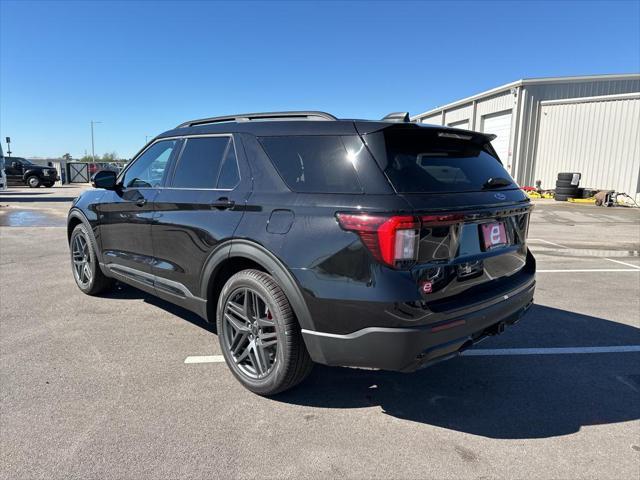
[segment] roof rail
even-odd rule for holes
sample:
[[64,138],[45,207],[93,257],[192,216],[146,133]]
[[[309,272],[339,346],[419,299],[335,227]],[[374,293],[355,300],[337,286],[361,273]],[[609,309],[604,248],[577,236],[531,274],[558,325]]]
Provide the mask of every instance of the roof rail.
[[271,112],[255,113],[239,114],[199,119],[188,121],[181,124],[175,128],[182,128],[208,124],[227,122],[241,122],[255,120],[275,120],[290,119],[313,120],[326,120],[335,121],[339,119],[329,113],[318,111],[286,111],[284,112]]
[[387,121],[403,123],[409,123],[410,121],[409,112],[394,112],[387,115],[380,120],[385,121]]

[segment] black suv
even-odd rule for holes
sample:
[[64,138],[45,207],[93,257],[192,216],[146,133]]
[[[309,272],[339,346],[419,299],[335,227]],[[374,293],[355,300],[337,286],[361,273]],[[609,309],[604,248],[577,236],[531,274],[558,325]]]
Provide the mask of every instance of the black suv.
[[5,170],[6,180],[8,185],[26,185],[32,188],[37,188],[43,185],[46,187],[52,187],[59,178],[56,168],[50,167],[40,166],[20,157],[5,157]]
[[304,380],[314,363],[411,371],[453,355],[517,322],[533,301],[536,264],[526,244],[531,203],[504,169],[490,143],[493,136],[475,132],[410,123],[407,114],[392,114],[379,121],[338,119],[324,112],[284,112],[228,116],[190,121],[153,139],[116,178],[115,172],[101,171],[92,178],[96,188],[75,199],[67,220],[74,278],[83,292],[97,295],[117,279],[191,310],[216,325],[221,349],[231,371],[246,388],[263,395],[278,393]]

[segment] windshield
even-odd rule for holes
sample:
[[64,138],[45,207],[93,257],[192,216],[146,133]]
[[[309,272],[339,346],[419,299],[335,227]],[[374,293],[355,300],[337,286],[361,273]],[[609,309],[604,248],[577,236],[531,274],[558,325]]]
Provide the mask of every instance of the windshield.
[[23,164],[24,165],[34,165],[33,163],[28,160],[24,158],[18,157],[9,157],[5,160],[12,162],[19,162]]
[[430,131],[394,129],[390,128],[378,134],[384,137],[384,150],[376,153],[385,157],[381,162],[384,172],[398,193],[442,193],[480,191],[486,189],[488,180],[500,178],[502,183],[490,185],[492,189],[507,188],[518,188],[499,160],[487,152],[478,144],[462,139],[440,137],[437,130]]

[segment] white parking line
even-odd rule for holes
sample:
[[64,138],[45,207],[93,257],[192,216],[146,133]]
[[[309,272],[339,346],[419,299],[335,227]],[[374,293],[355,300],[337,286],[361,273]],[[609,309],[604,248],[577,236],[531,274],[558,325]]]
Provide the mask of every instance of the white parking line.
[[543,239],[539,239],[531,238],[527,240],[530,241],[535,241],[542,242],[559,247],[560,247],[565,249],[569,247],[552,242]]
[[640,272],[640,269],[636,268],[631,269],[537,269],[535,273],[572,273],[595,272]]
[[561,347],[539,348],[517,348],[495,349],[473,349],[464,351],[461,355],[466,356],[495,356],[518,355],[548,355],[571,354],[615,353],[619,353],[640,352],[640,345],[629,345],[625,346],[582,347]]
[[632,267],[635,269],[636,269],[640,270],[640,266],[639,266],[632,264],[609,258],[605,258],[605,260],[607,260],[611,262],[613,262],[631,267]]
[[212,355],[208,356],[188,356],[184,361],[185,364],[208,363],[224,363],[225,361],[223,355]]

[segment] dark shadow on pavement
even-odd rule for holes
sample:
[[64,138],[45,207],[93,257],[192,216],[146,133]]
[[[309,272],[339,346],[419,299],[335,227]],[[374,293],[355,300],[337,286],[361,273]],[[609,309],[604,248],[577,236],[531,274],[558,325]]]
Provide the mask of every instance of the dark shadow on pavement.
[[51,190],[46,190],[29,192],[27,193],[23,191],[9,191],[5,190],[0,192],[0,198],[1,198],[6,195],[12,196],[17,195],[49,195],[52,193]]
[[[273,397],[273,401],[314,407],[343,409],[376,407],[392,417],[491,438],[506,439],[546,438],[574,433],[587,426],[640,420],[640,353],[608,353],[601,354],[503,356],[491,357],[459,357],[411,374],[339,367],[316,366],[310,377],[298,387]],[[640,329],[604,319],[535,304],[522,321],[502,335],[488,340],[475,348],[508,348],[640,345]],[[216,329],[197,315],[132,287],[119,285],[105,297],[123,299],[142,299],[214,334]]]
[[110,298],[123,300],[128,299],[142,299],[144,302],[162,309],[184,320],[212,333],[216,334],[217,332],[215,323],[209,323],[196,314],[188,310],[128,285],[117,282],[115,287],[109,292],[102,295],[105,298]]
[[37,197],[24,196],[20,197],[16,196],[4,197],[4,192],[0,197],[0,202],[9,202],[11,203],[15,202],[34,203],[57,202],[70,202],[74,200],[77,196],[59,196]]
[[[411,374],[347,368],[317,366],[309,379],[297,388],[274,397],[277,401],[300,405],[337,409],[380,407],[384,413],[393,417],[492,438],[509,439],[542,438],[571,434],[586,426],[632,421],[640,419],[640,353],[613,353],[609,354],[549,355],[482,357],[460,357]],[[527,332],[535,330],[539,339],[548,339],[537,347],[559,346],[640,345],[640,329],[599,318],[543,306],[535,306],[522,322],[511,329],[509,342],[498,347],[489,340],[475,348],[505,348],[532,347]]]

